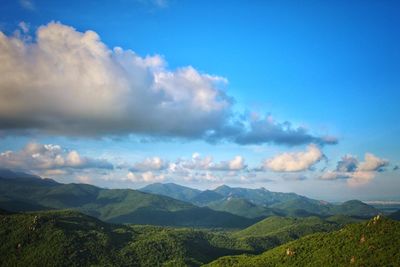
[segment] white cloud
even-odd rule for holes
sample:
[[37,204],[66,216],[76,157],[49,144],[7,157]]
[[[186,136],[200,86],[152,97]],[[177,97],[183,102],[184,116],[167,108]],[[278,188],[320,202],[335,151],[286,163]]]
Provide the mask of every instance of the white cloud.
[[50,23],[39,28],[34,42],[25,42],[22,36],[8,36],[0,33],[0,113],[1,129],[32,129],[51,133],[69,135],[93,135],[129,133],[185,137],[201,137],[208,129],[217,129],[224,121],[230,109],[231,101],[220,88],[227,82],[225,78],[200,73],[192,67],[179,68],[175,71],[166,69],[166,63],[160,55],[141,57],[132,51],[119,48],[110,50],[94,31],[78,32],[74,28],[57,23]]
[[358,170],[361,171],[378,171],[389,164],[389,161],[384,159],[379,158],[375,156],[371,153],[366,153],[365,156],[365,160],[359,164]]
[[288,152],[280,154],[272,158],[265,161],[263,165],[263,169],[269,169],[276,172],[294,172],[303,171],[308,169],[321,160],[324,156],[320,149],[316,145],[312,144],[308,146],[307,151],[297,152]]
[[85,175],[79,175],[76,177],[79,182],[85,184],[91,184],[93,182],[91,178],[89,176]]
[[148,183],[161,182],[165,180],[165,176],[162,174],[157,175],[150,171],[146,171],[148,172],[140,173],[129,172],[124,180],[127,180],[133,182],[143,182]]
[[377,157],[371,153],[366,153],[363,162],[359,162],[356,157],[349,155],[344,156],[337,164],[336,170],[326,172],[321,175],[320,179],[325,180],[331,180],[344,179],[350,187],[355,187],[367,184],[373,180],[378,172],[383,170],[382,168],[387,167],[390,161]]
[[159,157],[152,157],[150,158],[146,158],[144,161],[140,162],[136,162],[130,170],[132,172],[147,171],[151,170],[156,171],[163,170],[167,168],[168,168],[168,163],[169,162],[165,161]]
[[95,159],[81,156],[76,150],[67,150],[58,145],[33,143],[28,143],[21,151],[7,151],[0,153],[0,165],[4,168],[14,169],[18,170],[39,171],[46,175],[60,175],[65,173],[65,169],[83,169],[87,168],[102,169],[112,169],[114,165],[103,159]]
[[214,162],[212,156],[207,156],[202,158],[199,153],[194,153],[191,160],[181,160],[176,163],[186,169],[197,170],[203,170],[226,171],[239,171],[245,169],[247,166],[243,157],[241,156],[236,156],[232,159],[227,161]]
[[[28,24],[20,23],[20,31],[11,36],[7,36],[0,31],[0,109],[0,135],[30,133],[42,133],[67,136],[137,135],[155,138],[173,138],[202,139],[210,142],[229,141],[244,145],[269,143],[295,145],[312,143],[323,144],[334,144],[338,141],[333,137],[321,137],[312,135],[303,127],[293,127],[290,122],[276,122],[270,117],[247,117],[235,113],[232,108],[233,99],[223,91],[228,82],[226,78],[200,72],[191,66],[182,67],[172,70],[167,68],[167,62],[159,55],[141,57],[131,50],[125,50],[119,47],[111,49],[104,44],[96,32],[92,31],[80,32],[69,26],[53,22],[38,28],[35,38],[30,37]],[[32,3],[26,0],[21,2]]]

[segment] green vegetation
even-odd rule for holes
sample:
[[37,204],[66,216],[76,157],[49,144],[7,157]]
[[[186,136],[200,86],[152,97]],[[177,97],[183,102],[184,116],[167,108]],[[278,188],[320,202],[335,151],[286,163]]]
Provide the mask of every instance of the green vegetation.
[[[0,266],[198,266],[209,263],[213,266],[339,266],[352,264],[359,266],[399,266],[399,223],[379,216],[366,223],[359,223],[362,219],[378,213],[377,209],[360,201],[354,200],[337,205],[292,194],[270,192],[265,189],[247,189],[222,186],[214,190],[198,191],[172,184],[162,185],[157,183],[149,189],[167,192],[174,198],[127,189],[105,189],[83,184],[61,184],[54,181],[27,174],[0,171]],[[175,198],[186,198],[195,203],[210,207],[199,207]],[[138,225],[120,225],[111,223],[133,223]],[[399,211],[390,216],[398,219]],[[177,226],[186,228],[173,228],[164,226]],[[208,228],[195,229],[189,227]],[[336,231],[346,225],[344,229]]]
[[273,249],[267,251],[261,255],[253,256],[246,255],[223,257],[206,266],[352,266],[400,266],[400,222],[393,221],[389,219],[378,216],[369,221],[361,223],[348,225],[341,230],[329,233],[320,233],[309,235],[298,240],[290,242]]
[[150,224],[154,225],[177,226],[215,227],[238,228],[243,228],[252,224],[256,221],[228,213],[215,211],[208,208],[201,208],[189,203],[163,196],[145,193],[134,190],[126,189],[103,189],[91,185],[79,184],[61,184],[49,179],[42,179],[35,177],[34,178],[0,179],[0,208],[12,211],[30,211],[52,209],[74,209],[108,222],[118,223]]
[[241,188],[234,188],[224,185],[222,185],[213,191],[225,197],[233,197],[245,199],[254,204],[264,206],[269,206],[275,203],[280,203],[290,201],[295,201],[306,197],[301,196],[294,193],[290,193],[272,192],[264,188],[255,189]]
[[172,183],[155,183],[148,185],[138,190],[140,191],[153,194],[162,195],[170,197],[176,199],[188,202],[202,192],[199,190],[179,185]]
[[277,214],[275,211],[269,208],[262,206],[256,205],[244,199],[232,197],[211,203],[207,206],[212,209],[220,211],[224,211],[241,216],[249,218],[254,218],[265,217],[269,216]]
[[325,216],[338,214],[351,216],[355,216],[363,218],[369,218],[374,216],[380,213],[377,209],[358,200],[351,200],[343,203],[339,205],[335,205],[324,201],[319,201],[306,198],[301,198],[303,199],[289,201],[272,205],[271,207],[275,209],[279,210],[287,215],[291,216],[302,217],[307,217],[313,215]]
[[214,191],[210,190],[206,190],[202,192],[195,197],[191,199],[191,202],[195,204],[195,205],[204,206],[205,206],[212,202],[220,200],[224,198],[224,196]]
[[198,266],[216,259],[220,256],[238,254],[252,251],[238,241],[223,234],[215,232],[189,229],[178,229],[150,226],[128,226],[107,224],[93,218],[74,211],[52,211],[17,214],[0,213],[0,237],[2,241],[0,245],[0,266],[87,266],[91,265],[110,266]]
[[232,234],[231,236],[237,238],[249,246],[255,251],[259,253],[285,243],[299,238],[306,235],[319,232],[327,232],[339,229],[343,225],[353,221],[353,219],[349,217],[345,223],[346,218],[341,218],[341,222],[335,221],[335,218],[329,218],[325,220],[318,217],[311,217],[301,218],[287,217],[271,216],[247,228]]

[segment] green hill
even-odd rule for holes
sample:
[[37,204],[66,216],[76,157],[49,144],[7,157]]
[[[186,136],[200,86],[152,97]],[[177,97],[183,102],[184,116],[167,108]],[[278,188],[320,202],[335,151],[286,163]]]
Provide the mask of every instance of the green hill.
[[199,190],[179,185],[172,183],[154,183],[149,185],[148,185],[138,190],[143,192],[155,194],[162,195],[188,202],[202,192]]
[[180,226],[219,227],[227,227],[240,228],[247,227],[256,221],[242,217],[225,212],[220,212],[205,208],[200,208],[189,203],[163,196],[145,193],[129,189],[106,189],[84,184],[63,184],[57,183],[52,180],[46,180],[38,178],[16,179],[4,179],[0,178],[0,208],[12,211],[27,211],[51,209],[61,209],[72,208],[105,221],[117,223],[127,223],[161,225]]
[[221,200],[225,197],[224,196],[218,193],[211,190],[205,190],[190,200],[193,204],[201,206],[205,206],[211,203],[216,201]]
[[267,206],[271,205],[275,203],[279,203],[293,200],[294,201],[305,198],[304,196],[301,196],[294,193],[290,193],[272,192],[264,188],[255,189],[241,188],[235,188],[223,185],[213,190],[215,192],[225,197],[233,197],[245,199],[250,202],[254,204],[263,206]]
[[351,200],[338,205],[336,205],[323,201],[314,200],[312,199],[303,198],[298,200],[293,200],[272,205],[271,207],[281,211],[287,215],[291,216],[306,217],[312,215],[326,216],[338,214],[352,216],[357,216],[363,218],[369,218],[374,216],[380,213],[380,211],[373,207],[358,200]]
[[318,232],[329,232],[338,229],[344,225],[332,220],[331,221],[325,220],[318,217],[295,218],[291,217],[287,217],[271,216],[247,228],[232,234],[232,237],[238,238],[258,252],[262,252],[264,251],[285,243],[299,238],[306,235]]
[[400,223],[380,216],[377,216],[366,222],[347,225],[343,229],[329,233],[320,233],[309,235],[297,240],[267,251],[261,255],[253,256],[244,255],[236,256],[222,257],[206,266],[353,266],[400,266]]
[[277,214],[272,209],[254,204],[244,199],[232,197],[228,197],[227,199],[222,200],[213,202],[208,205],[209,208],[219,211],[224,211],[241,216],[249,218],[257,218],[271,216]]
[[345,202],[340,205],[335,205],[331,207],[331,213],[335,214],[339,214],[352,216],[367,217],[372,217],[380,213],[380,211],[374,207],[363,202],[358,200],[351,200]]
[[220,256],[244,253],[250,251],[241,243],[222,234],[192,229],[178,229],[150,226],[129,226],[108,224],[77,212],[65,210],[63,211],[52,211],[17,214],[0,214],[0,266],[137,266],[198,266],[216,259]]

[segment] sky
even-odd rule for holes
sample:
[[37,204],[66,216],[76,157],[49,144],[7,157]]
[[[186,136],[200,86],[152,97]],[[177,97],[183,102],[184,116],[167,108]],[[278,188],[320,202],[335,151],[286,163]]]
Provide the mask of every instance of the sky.
[[30,172],[62,182],[87,183],[109,188],[139,188],[154,182],[172,182],[201,189],[214,188],[222,184],[252,188],[264,187],[272,191],[293,192],[324,200],[339,201],[357,198],[363,200],[400,200],[400,141],[400,106],[400,3],[395,1],[212,1],[146,0],[84,1],[5,0],[0,7],[0,168]]

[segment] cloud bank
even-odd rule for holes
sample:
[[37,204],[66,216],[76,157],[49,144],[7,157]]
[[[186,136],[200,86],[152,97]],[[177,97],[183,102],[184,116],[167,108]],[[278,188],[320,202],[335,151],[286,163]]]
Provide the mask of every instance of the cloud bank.
[[158,55],[142,57],[131,50],[127,50],[117,47],[113,49],[108,48],[94,31],[80,32],[69,26],[53,22],[38,28],[35,36],[29,36],[29,30],[25,24],[20,24],[21,29],[12,36],[7,36],[0,32],[0,128],[3,135],[29,132],[34,132],[66,136],[79,136],[132,135],[168,138],[202,139],[211,142],[228,141],[243,145],[269,143],[292,145],[306,144],[311,142],[321,144],[334,144],[338,141],[333,137],[322,137],[311,134],[305,128],[292,126],[289,122],[280,123],[275,121],[269,116],[262,118],[249,118],[241,116],[233,111],[234,99],[226,94],[225,89],[228,82],[226,78],[201,72],[190,66],[169,70],[165,59]]

